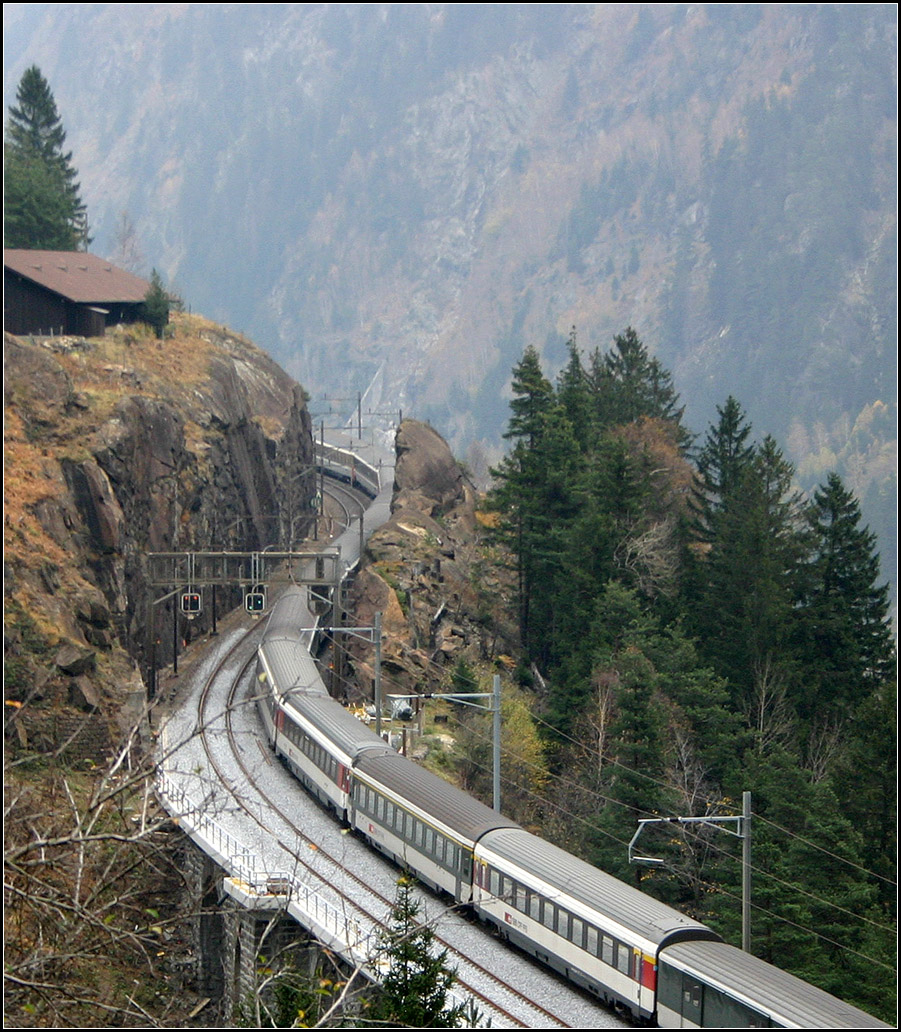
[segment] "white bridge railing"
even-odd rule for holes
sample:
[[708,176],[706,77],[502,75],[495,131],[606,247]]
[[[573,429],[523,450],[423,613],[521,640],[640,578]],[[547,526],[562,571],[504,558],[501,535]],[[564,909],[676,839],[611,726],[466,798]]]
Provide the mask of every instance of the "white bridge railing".
[[169,814],[207,854],[214,856],[230,878],[239,883],[241,894],[276,908],[281,906],[310,931],[353,964],[372,969],[381,968],[378,958],[380,946],[377,928],[365,930],[361,924],[294,874],[266,868],[251,850],[204,810],[204,803],[193,800],[185,789],[167,772],[158,769],[156,780],[156,793]]

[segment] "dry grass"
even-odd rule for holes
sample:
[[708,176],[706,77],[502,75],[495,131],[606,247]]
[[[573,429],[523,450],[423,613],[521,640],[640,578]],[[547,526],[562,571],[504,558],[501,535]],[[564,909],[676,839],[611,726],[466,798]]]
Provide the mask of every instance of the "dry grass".
[[27,441],[21,420],[14,410],[6,414],[4,442],[4,551],[6,555],[43,562],[50,561],[64,566],[70,558],[45,532],[35,514],[35,507],[44,501],[62,498],[65,488],[57,463],[47,455],[46,450]]

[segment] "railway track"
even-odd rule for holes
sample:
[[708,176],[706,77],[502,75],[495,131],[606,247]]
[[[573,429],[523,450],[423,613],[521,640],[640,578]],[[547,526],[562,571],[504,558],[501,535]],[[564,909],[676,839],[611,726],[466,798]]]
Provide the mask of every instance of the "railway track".
[[[253,679],[250,675],[262,622],[248,630],[234,628],[218,642],[216,657],[206,658],[192,680],[190,704],[181,708],[179,727],[170,727],[171,740],[182,743],[169,753],[169,767],[183,782],[192,783],[192,797],[201,796],[204,808],[222,831],[221,861],[226,868],[236,855],[255,858],[270,871],[290,872],[373,935],[385,927],[393,903],[398,872],[317,805],[279,763],[268,746],[256,709]],[[475,1000],[484,1020],[498,1028],[623,1027],[622,1021],[553,975],[503,945],[491,932],[421,892],[421,913],[435,923],[436,937],[457,970],[459,991]],[[330,495],[337,486],[340,497],[332,500],[349,523],[354,503],[350,491],[338,485],[330,485]],[[546,1006],[512,985],[527,985],[542,984]],[[481,962],[492,955],[503,975]]]
[[[232,787],[232,801],[225,807],[233,814],[239,809],[264,832],[271,833],[276,820],[280,841],[293,840],[292,847],[283,847],[290,858],[294,876],[336,899],[337,905],[362,928],[383,929],[394,900],[373,887],[371,878],[354,872],[347,864],[306,833],[300,824],[285,813],[285,795],[279,790],[279,801],[263,783],[256,760],[262,751],[247,748],[248,724],[256,721],[252,678],[247,675],[254,659],[255,637],[253,629],[230,648],[203,685],[198,707],[200,736],[206,759],[218,782]],[[457,984],[462,995],[474,998],[484,1018],[490,1018],[493,1027],[544,1028],[571,1028],[570,1022],[512,987],[437,931],[435,940],[448,951],[450,963],[457,971]],[[224,740],[241,773],[241,783],[236,785],[234,773],[221,756]],[[264,746],[262,754],[267,774],[275,765],[274,758]],[[478,927],[475,931],[492,946],[499,948],[496,939],[486,930]],[[222,706],[223,682],[228,685]],[[241,675],[236,678],[233,671],[240,665]],[[291,787],[299,793],[304,790],[292,783]],[[317,806],[312,800],[303,800],[309,806]],[[262,737],[262,728],[258,726],[255,734]],[[432,911],[437,904],[430,900]]]

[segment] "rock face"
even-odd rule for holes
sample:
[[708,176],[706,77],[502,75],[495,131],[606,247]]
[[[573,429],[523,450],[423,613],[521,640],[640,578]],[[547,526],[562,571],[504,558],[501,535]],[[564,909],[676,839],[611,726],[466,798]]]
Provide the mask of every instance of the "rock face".
[[[147,585],[147,552],[219,550],[250,551],[304,537],[314,483],[312,437],[303,391],[251,343],[193,316],[176,318],[174,337],[162,343],[136,336],[133,328],[97,341],[67,338],[33,341],[6,336],[5,387],[6,438],[5,587],[7,696],[17,703],[18,739],[29,741],[28,723],[38,696],[42,705],[86,707],[107,721],[115,718],[125,684],[133,692],[135,661],[148,682],[151,657],[158,668],[172,661],[173,637],[186,638],[207,628],[209,612],[187,625],[173,611],[174,599],[151,604],[171,590]],[[220,610],[240,600],[237,588],[219,595]],[[88,670],[98,686],[93,695],[83,684]],[[50,747],[45,726],[31,738]]]
[[408,420],[401,424],[396,437],[395,491],[392,503],[392,511],[414,509],[433,517],[439,517],[454,509],[473,504],[474,492],[442,437],[428,425]]
[[[357,625],[371,626],[376,612],[383,614],[382,676],[386,694],[433,690],[446,682],[450,667],[460,658],[472,661],[491,658],[510,647],[515,629],[504,624],[496,603],[507,588],[489,579],[485,566],[477,493],[452,455],[446,443],[430,426],[410,420],[402,422],[396,437],[396,467],[391,519],[370,537],[363,567],[354,585],[350,602]],[[366,698],[372,695],[372,648],[358,643],[351,646],[359,687]]]

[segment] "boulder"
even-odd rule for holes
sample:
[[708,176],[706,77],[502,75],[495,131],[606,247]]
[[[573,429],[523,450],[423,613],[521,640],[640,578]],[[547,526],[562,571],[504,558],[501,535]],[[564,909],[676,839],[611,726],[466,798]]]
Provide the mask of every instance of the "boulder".
[[95,668],[96,661],[96,655],[94,651],[81,648],[73,644],[65,644],[57,653],[54,660],[56,667],[64,673],[73,677],[77,677]]

